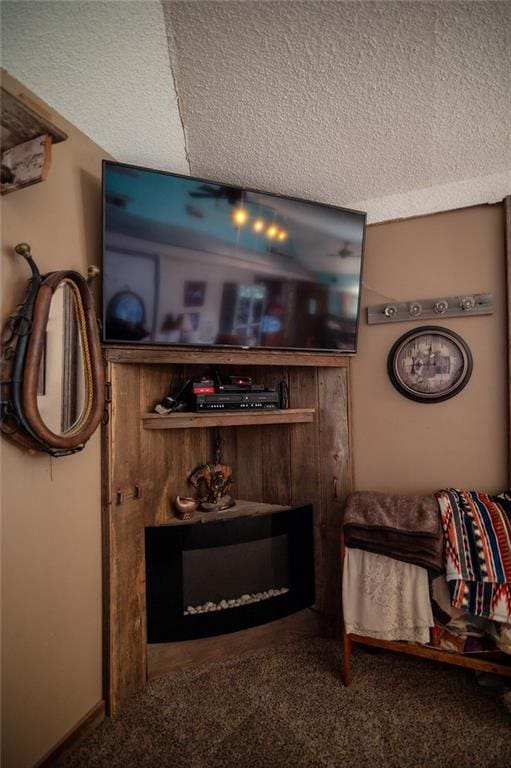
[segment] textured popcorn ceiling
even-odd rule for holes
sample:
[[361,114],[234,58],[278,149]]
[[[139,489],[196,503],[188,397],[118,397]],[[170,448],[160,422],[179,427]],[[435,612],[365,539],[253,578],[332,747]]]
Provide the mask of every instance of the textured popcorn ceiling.
[[370,220],[387,219],[500,199],[511,192],[511,2],[327,2],[298,0],[221,2],[179,0],[163,3],[182,118],[184,122],[192,174],[369,210]]
[[68,0],[48,2],[18,0],[1,2],[2,40],[2,66],[118,160],[188,173],[183,132],[171,73],[168,48],[161,4],[156,0],[141,2]]
[[118,160],[217,179],[367,210],[372,221],[396,218],[501,199],[511,191],[511,2],[322,2],[318,0],[236,0],[176,2],[103,0],[43,1],[5,0],[1,2],[2,34],[2,65]]

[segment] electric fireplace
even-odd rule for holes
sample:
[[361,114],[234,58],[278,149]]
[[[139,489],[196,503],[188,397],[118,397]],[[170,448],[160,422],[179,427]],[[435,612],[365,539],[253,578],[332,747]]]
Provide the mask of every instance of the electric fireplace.
[[313,508],[309,506],[265,513],[261,503],[262,512],[224,519],[210,512],[206,522],[192,522],[188,524],[151,526],[145,529],[146,545],[147,638],[149,643],[157,643],[193,639],[236,631],[275,620],[314,604],[314,571]]

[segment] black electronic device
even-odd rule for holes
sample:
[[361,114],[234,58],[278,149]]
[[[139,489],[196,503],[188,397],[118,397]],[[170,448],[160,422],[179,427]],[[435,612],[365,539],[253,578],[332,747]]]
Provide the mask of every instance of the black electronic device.
[[222,384],[218,386],[218,392],[260,392],[266,389],[264,384],[257,384],[251,383],[249,384]]
[[279,408],[280,402],[279,394],[273,390],[267,390],[256,392],[220,392],[212,394],[200,394],[195,396],[195,411],[223,410],[250,410],[275,409]]
[[248,386],[252,384],[252,377],[238,374],[233,375],[228,375],[228,383],[235,385]]
[[215,384],[213,380],[207,378],[203,378],[192,382],[192,394],[210,394],[215,392]]
[[366,214],[326,204],[272,194],[171,173],[104,161],[103,166],[103,330],[105,342],[305,350],[355,352],[360,302],[360,290]]

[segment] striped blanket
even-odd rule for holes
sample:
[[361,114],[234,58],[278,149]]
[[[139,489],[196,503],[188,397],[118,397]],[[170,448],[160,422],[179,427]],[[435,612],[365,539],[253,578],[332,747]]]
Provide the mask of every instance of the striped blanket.
[[439,506],[444,534],[446,575],[450,587],[452,605],[476,615],[503,622],[511,622],[511,503],[503,493],[500,497],[474,491],[447,489],[436,494]]

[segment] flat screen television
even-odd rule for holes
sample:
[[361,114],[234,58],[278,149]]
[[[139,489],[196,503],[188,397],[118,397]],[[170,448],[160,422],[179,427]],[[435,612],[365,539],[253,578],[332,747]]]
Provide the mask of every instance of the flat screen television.
[[104,342],[309,350],[355,353],[366,214],[325,204],[250,190],[186,176],[106,161],[103,165],[103,334]]

